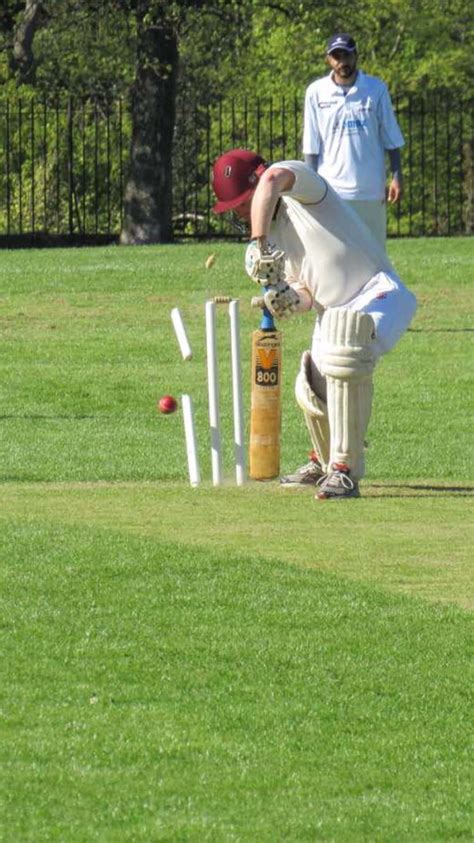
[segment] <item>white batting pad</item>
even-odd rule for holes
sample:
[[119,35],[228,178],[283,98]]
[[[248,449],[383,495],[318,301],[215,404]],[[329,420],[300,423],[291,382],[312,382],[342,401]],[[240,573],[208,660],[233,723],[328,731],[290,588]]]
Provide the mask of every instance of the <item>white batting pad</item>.
[[315,392],[312,387],[310,378],[311,366],[311,355],[309,351],[305,351],[302,356],[300,369],[295,382],[295,396],[298,404],[302,410],[314,450],[318,456],[324,471],[329,463],[330,451],[330,436],[328,410],[325,403]]
[[364,441],[370,417],[373,391],[373,371],[375,364],[374,350],[375,328],[371,316],[365,313],[342,308],[335,308],[326,310],[321,324],[320,369],[327,379],[327,400],[330,431],[330,463],[343,463],[348,464],[353,481],[360,480],[364,474]]

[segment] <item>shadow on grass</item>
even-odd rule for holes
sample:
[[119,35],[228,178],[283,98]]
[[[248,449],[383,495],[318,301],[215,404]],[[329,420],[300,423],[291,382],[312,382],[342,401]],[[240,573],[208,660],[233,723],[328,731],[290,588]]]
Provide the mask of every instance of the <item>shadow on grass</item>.
[[474,328],[466,327],[464,328],[408,328],[409,332],[438,333],[453,333],[474,332]]
[[[392,498],[409,497],[425,497],[474,496],[474,486],[438,486],[430,484],[382,484],[372,483],[364,489],[371,497],[388,497]],[[371,494],[372,490],[376,491]]]
[[0,417],[0,421],[11,420],[84,420],[96,418],[97,416],[81,414],[58,414],[54,415],[38,414],[32,414],[28,415],[20,414],[2,414]]

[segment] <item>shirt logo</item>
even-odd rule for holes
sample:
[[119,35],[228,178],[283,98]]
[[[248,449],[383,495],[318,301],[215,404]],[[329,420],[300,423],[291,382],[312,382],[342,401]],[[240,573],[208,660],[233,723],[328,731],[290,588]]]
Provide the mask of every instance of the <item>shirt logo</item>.
[[362,130],[368,125],[368,121],[365,119],[354,118],[348,119],[350,118],[340,121],[336,121],[333,130],[333,134],[340,130],[346,134],[357,134]]

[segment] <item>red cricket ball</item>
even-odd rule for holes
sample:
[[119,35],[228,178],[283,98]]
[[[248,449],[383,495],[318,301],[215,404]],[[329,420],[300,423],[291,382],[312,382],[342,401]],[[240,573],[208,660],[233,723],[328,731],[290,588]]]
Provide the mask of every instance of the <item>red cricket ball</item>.
[[160,412],[164,414],[170,414],[176,411],[178,405],[176,399],[170,395],[166,395],[161,397],[158,403],[158,407]]

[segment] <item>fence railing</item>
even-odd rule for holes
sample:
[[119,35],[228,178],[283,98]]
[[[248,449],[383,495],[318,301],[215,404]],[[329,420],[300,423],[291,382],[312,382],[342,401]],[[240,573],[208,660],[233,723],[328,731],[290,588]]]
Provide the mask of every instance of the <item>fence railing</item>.
[[[122,199],[126,177],[131,128],[129,110],[121,100],[111,103],[71,99],[50,101],[0,99],[0,241],[31,239],[32,235],[113,239],[119,234],[123,220]],[[389,209],[388,230],[391,236],[447,235],[472,233],[474,224],[473,101],[437,93],[425,97],[395,96],[394,104],[406,143],[403,154],[405,194],[401,205]],[[175,235],[181,237],[237,236],[224,218],[212,216],[213,197],[209,179],[213,160],[223,151],[236,146],[257,149],[267,160],[301,159],[302,99],[240,99],[207,107],[178,103],[173,160],[173,215]]]

